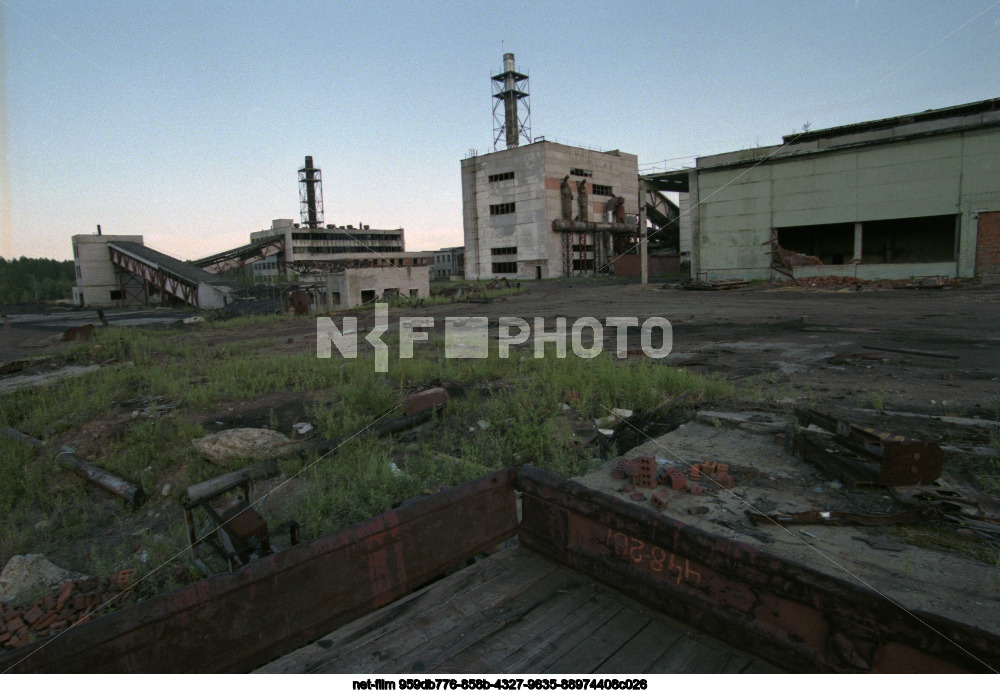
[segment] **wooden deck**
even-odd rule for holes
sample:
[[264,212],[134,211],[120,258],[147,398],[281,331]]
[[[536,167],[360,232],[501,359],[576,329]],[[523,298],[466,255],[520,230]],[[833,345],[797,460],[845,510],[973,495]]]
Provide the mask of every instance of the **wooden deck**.
[[315,642],[267,664],[255,672],[294,673],[704,673],[779,672],[771,666],[640,605],[624,595],[518,546],[498,553],[398,601],[347,624]]

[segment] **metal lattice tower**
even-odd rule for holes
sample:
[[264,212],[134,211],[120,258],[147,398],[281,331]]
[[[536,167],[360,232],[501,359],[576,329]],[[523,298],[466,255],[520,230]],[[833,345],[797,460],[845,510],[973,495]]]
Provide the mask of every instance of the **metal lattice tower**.
[[[530,129],[530,113],[528,75],[515,71],[514,53],[505,53],[503,59],[503,72],[492,77],[494,103],[493,107],[494,137],[493,147],[495,152],[501,139],[505,138],[507,148],[517,147],[522,134],[527,144],[531,142]],[[522,107],[519,111],[519,103]]]
[[321,169],[313,167],[313,160],[311,156],[306,156],[304,168],[299,169],[298,174],[300,201],[300,215],[302,225],[311,228],[323,227],[324,217],[322,193]]

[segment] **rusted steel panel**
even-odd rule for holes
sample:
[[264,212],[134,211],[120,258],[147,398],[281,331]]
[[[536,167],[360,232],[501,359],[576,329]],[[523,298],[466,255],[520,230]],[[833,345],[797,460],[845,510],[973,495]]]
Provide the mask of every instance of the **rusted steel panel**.
[[[518,475],[523,494],[519,537],[525,546],[615,586],[624,586],[630,595],[704,631],[792,670],[807,672],[862,672],[891,669],[904,662],[909,669],[940,668],[941,661],[956,669],[979,672],[1000,666],[1000,641],[991,633],[919,611],[910,615],[869,589],[740,542],[729,540],[527,465]],[[909,645],[901,656],[899,647],[886,648],[895,641]]]
[[507,469],[414,502],[358,524],[258,560],[233,573],[220,575],[122,610],[0,657],[0,671],[25,672],[245,672],[319,637],[357,617],[401,597],[436,576],[515,534],[517,525],[513,472]]

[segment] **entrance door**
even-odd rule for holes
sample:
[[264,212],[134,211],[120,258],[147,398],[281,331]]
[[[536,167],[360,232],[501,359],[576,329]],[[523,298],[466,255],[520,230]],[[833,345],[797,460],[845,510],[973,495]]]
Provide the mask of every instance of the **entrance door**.
[[536,266],[536,279],[541,281],[542,277],[542,268],[539,264],[539,266]]

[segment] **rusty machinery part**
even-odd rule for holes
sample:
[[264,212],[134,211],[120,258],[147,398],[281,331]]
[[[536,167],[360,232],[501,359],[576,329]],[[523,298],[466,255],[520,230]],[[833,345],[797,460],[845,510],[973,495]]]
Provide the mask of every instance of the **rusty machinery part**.
[[[182,503],[188,534],[190,556],[193,564],[209,575],[214,574],[200,551],[203,546],[211,549],[211,554],[222,560],[230,571],[274,552],[267,523],[254,507],[253,480],[274,476],[278,471],[277,462],[270,460],[187,487]],[[294,520],[280,527],[289,531],[291,545],[299,542],[299,526]]]
[[795,443],[805,455],[824,467],[831,466],[841,474],[846,473],[855,484],[874,484],[886,486],[900,485],[929,484],[940,477],[945,454],[936,444],[860,426],[845,420],[839,420],[811,409],[795,408],[795,414],[799,425],[805,427],[814,424],[834,434],[834,443],[871,461],[876,467],[830,453],[820,446],[807,445],[805,437],[799,437]]

